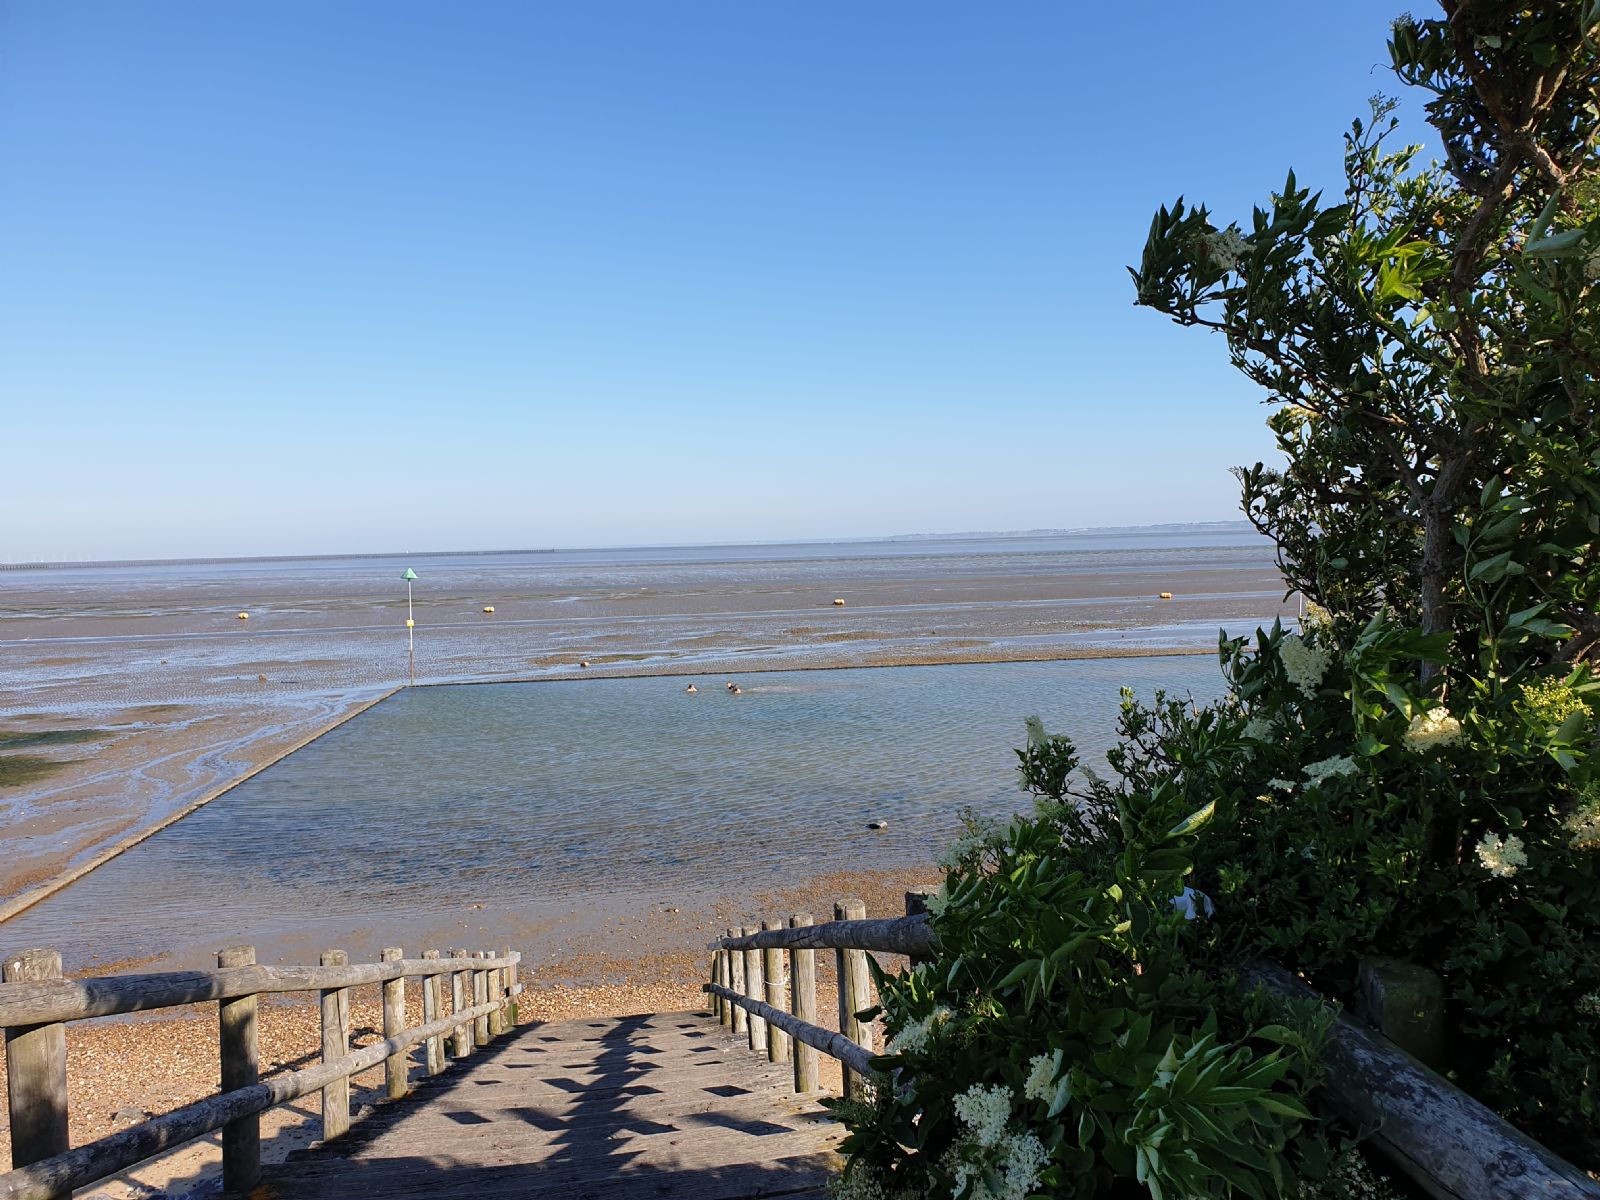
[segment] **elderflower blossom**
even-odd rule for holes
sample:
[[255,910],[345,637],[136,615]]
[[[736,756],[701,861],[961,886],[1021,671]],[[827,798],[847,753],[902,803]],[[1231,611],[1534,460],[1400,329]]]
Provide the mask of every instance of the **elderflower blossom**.
[[1279,644],[1279,657],[1289,682],[1309,698],[1313,697],[1332,660],[1332,651],[1326,647],[1314,645],[1298,635],[1288,635]]
[[1035,715],[1026,718],[1024,722],[1030,746],[1040,746],[1046,742],[1048,736],[1039,717]]
[[1570,845],[1576,849],[1589,850],[1600,849],[1600,805],[1592,804],[1580,808],[1569,816],[1564,823],[1565,829],[1572,835]]
[[1600,992],[1594,992],[1580,997],[1576,1004],[1577,1011],[1583,1015],[1593,1017],[1600,1017]]
[[1452,744],[1461,737],[1463,730],[1462,723],[1444,707],[1436,707],[1419,714],[1413,718],[1403,736],[1402,741],[1406,748],[1417,753],[1423,753]]
[[1254,715],[1243,727],[1242,736],[1247,739],[1259,742],[1265,742],[1273,740],[1274,723],[1268,718]]
[[1233,271],[1250,248],[1250,243],[1235,226],[1231,225],[1223,231],[1211,231],[1201,235],[1201,241],[1207,256],[1215,266],[1224,271]]
[[1527,865],[1527,858],[1522,840],[1517,835],[1508,835],[1502,840],[1498,834],[1490,832],[1485,834],[1476,847],[1476,854],[1482,865],[1495,877],[1506,878],[1515,875],[1520,867]]
[[938,858],[937,865],[946,870],[954,870],[973,855],[987,849],[998,848],[1012,827],[1003,825],[993,819],[983,818],[971,823],[967,832],[950,845]]
[[1284,792],[1292,792],[1296,788],[1297,784],[1293,781],[1278,777],[1269,780],[1267,786],[1273,789]]
[[982,1147],[996,1147],[1003,1135],[1011,1113],[1013,1093],[1006,1085],[993,1085],[987,1088],[976,1083],[954,1099],[955,1115],[969,1128],[972,1139]]
[[887,1047],[888,1054],[918,1053],[923,1052],[940,1027],[952,1017],[950,1008],[940,1006],[920,1021],[904,1027],[892,1038]]
[[1053,1056],[1040,1054],[1030,1059],[1030,1071],[1024,1084],[1023,1093],[1026,1099],[1046,1101],[1052,1100],[1054,1096],[1055,1074],[1055,1065]]
[[942,1164],[953,1177],[952,1196],[965,1195],[966,1200],[1022,1200],[1034,1191],[1049,1157],[1048,1152],[1037,1136],[1030,1132],[1007,1134],[1000,1140],[995,1155],[982,1155],[983,1161],[973,1163],[962,1156],[963,1151],[972,1149],[972,1141],[964,1140],[953,1147]]
[[1559,727],[1575,714],[1587,710],[1584,701],[1568,687],[1564,679],[1552,677],[1522,686],[1516,706],[1523,715],[1537,725],[1553,729]]
[[1336,755],[1305,766],[1304,772],[1307,783],[1314,785],[1322,783],[1329,779],[1356,774],[1360,769],[1352,755]]

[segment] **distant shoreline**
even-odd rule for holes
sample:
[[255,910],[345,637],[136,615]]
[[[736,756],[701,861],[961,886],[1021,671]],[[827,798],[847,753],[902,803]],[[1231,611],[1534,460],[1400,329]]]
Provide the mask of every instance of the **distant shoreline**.
[[170,558],[0,562],[0,571],[58,570],[141,567],[224,565],[384,560],[392,559],[486,558],[567,553],[622,553],[676,550],[819,546],[903,545],[925,542],[979,542],[989,540],[1019,540],[1172,533],[1252,533],[1253,527],[1245,520],[1203,522],[1005,531],[942,533],[916,533],[859,537],[782,539],[721,542],[698,542],[490,549],[440,550],[229,556],[199,556]]

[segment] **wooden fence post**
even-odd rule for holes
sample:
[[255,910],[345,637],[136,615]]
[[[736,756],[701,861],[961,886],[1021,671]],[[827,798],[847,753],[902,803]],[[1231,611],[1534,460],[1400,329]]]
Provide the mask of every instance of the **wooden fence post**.
[[[347,1014],[349,1010],[348,988],[333,988],[320,991],[321,1021],[321,1058],[324,1063],[336,1061],[348,1055],[349,1028]],[[350,1122],[350,1083],[348,1075],[326,1084],[322,1090],[323,1141],[328,1141],[347,1133]],[[342,950],[334,949],[323,952],[320,957],[321,966],[348,966],[348,954]]]
[[[489,991],[488,980],[488,971],[480,966],[472,972],[472,1007],[478,1007],[487,1003]],[[480,1048],[488,1045],[490,1041],[490,1023],[487,1015],[481,1015],[473,1020],[473,1044]],[[472,957],[480,962],[486,957],[484,951],[474,951]]]
[[[927,899],[934,892],[926,888],[905,891],[904,895],[905,901],[905,912],[908,917],[927,913]],[[914,967],[933,960],[931,955],[923,954],[910,954],[908,957],[910,964]]]
[[[870,977],[867,968],[865,950],[836,949],[836,963],[841,1034],[871,1053],[873,1048],[871,1026],[861,1021],[856,1014],[872,1005]],[[866,918],[866,907],[859,898],[847,898],[835,903],[834,916],[836,920],[860,920]],[[864,1081],[856,1073],[842,1066],[845,1096],[854,1099],[865,1099]]]
[[[727,951],[730,968],[730,989],[739,994],[745,994],[745,956],[743,951]],[[748,1014],[745,1009],[730,1003],[731,1015],[731,1027],[735,1035],[747,1033]],[[739,937],[742,931],[737,928],[728,928],[727,937]]]
[[[404,976],[384,981],[381,986],[383,1035],[386,1039],[397,1037],[406,1029]],[[388,1056],[385,1061],[385,1082],[387,1099],[394,1100],[403,1098],[408,1092],[408,1052],[402,1051]],[[382,949],[379,962],[399,962],[403,957],[403,948],[392,947]]]
[[[719,948],[713,955],[713,982],[723,987],[729,987],[728,951]],[[729,1003],[721,996],[713,995],[713,1011],[721,1025],[725,1026],[731,1025],[731,1015]]]
[[[67,1070],[64,1022],[5,1029],[9,1113],[13,1168],[25,1166],[69,1150]],[[60,952],[34,948],[6,958],[0,976],[6,982],[32,982],[62,978]]]
[[[219,1001],[220,1088],[225,1093],[259,1083],[259,1058],[256,995]],[[222,1131],[223,1190],[243,1195],[259,1182],[261,1175],[259,1113],[227,1122]],[[217,953],[218,968],[249,966],[256,964],[255,947],[246,945],[225,948]]]
[[[762,950],[748,949],[743,952],[745,960],[745,994],[748,998],[764,1002],[764,979]],[[749,1047],[754,1051],[764,1053],[766,1049],[766,1020],[752,1012],[748,1014],[747,1030]],[[757,927],[741,927],[741,936],[748,936],[758,932]]]
[[[423,1020],[425,1024],[431,1023],[442,1016],[442,977],[437,974],[423,976]],[[444,1070],[444,1059],[443,1036],[435,1035],[425,1041],[426,1073],[431,1076],[439,1074]],[[423,951],[423,958],[430,961],[439,960],[441,954],[435,949]]]
[[[504,999],[504,967],[490,968],[488,976],[489,995],[488,1000],[496,1005],[493,1011],[489,1014],[490,1032],[491,1039],[497,1038],[505,1033]],[[497,952],[491,949],[485,952],[487,958],[497,958]]]
[[[795,949],[790,951],[791,965],[791,1011],[799,1020],[815,1025],[817,1020],[815,985],[815,950]],[[817,1090],[819,1085],[818,1072],[818,1051],[813,1047],[796,1039],[793,1048],[794,1084],[797,1093],[807,1093]],[[800,912],[792,915],[789,922],[791,929],[813,925],[813,918],[810,913]]]
[[[518,981],[518,964],[513,963],[502,970],[506,998],[504,1006],[505,1012],[504,1027],[503,1031],[514,1031],[519,1022],[518,1002],[514,989]],[[504,957],[509,959],[513,952],[512,947],[506,947],[502,952]]]
[[[470,971],[463,969],[451,973],[452,1014],[460,1013],[469,1007],[468,1000],[471,994]],[[456,1060],[469,1057],[472,1045],[472,1022],[463,1022],[454,1027],[452,1051]],[[449,956],[454,960],[465,960],[468,954],[463,948],[449,949]]]
[[[785,1012],[789,1011],[788,984],[785,969],[785,953],[781,947],[763,949],[765,988],[765,1001],[774,1008]],[[789,1062],[791,1054],[791,1037],[771,1022],[767,1022],[766,1049],[769,1061],[774,1063]],[[780,930],[786,927],[781,916],[762,921],[762,930]]]

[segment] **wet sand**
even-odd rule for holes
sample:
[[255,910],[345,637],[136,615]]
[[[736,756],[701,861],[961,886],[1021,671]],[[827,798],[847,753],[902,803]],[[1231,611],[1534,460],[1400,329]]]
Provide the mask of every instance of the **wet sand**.
[[[526,568],[435,569],[418,585],[416,675],[418,684],[1046,659],[1214,650],[1218,625],[1246,626],[1284,612],[1281,581],[1266,546],[1202,548],[1131,556],[1012,555],[727,563],[652,563],[552,572]],[[12,750],[2,739],[23,735],[46,744],[19,748],[47,773],[19,786],[0,786],[0,818],[8,851],[0,861],[0,919],[49,893],[56,885],[220,792],[406,682],[404,596],[391,580],[356,572],[237,571],[165,578],[152,571],[104,582],[34,571],[0,572],[0,647],[7,679],[0,705],[0,755]]]

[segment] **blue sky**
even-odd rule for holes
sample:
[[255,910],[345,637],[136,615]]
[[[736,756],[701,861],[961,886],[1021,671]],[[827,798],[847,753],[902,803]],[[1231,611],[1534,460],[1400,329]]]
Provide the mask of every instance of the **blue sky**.
[[1228,368],[1220,342],[1133,307],[1125,265],[1137,260],[1153,208],[1183,193],[1240,218],[1294,167],[1304,181],[1337,187],[1341,133],[1375,90],[1397,91],[1383,47],[1393,4],[843,2],[288,2],[18,0],[0,9],[0,561],[687,542],[1228,519],[1237,513],[1229,466],[1271,454],[1256,391]]

